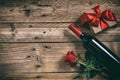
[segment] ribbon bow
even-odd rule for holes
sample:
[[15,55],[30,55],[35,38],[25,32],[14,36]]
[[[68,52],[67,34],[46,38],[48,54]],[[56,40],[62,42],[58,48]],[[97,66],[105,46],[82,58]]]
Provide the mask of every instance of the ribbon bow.
[[108,25],[107,21],[115,21],[116,19],[113,13],[111,12],[113,11],[107,10],[106,10],[102,12],[101,11],[100,6],[95,6],[97,7],[92,8],[94,12],[95,13],[84,13],[80,18],[80,25],[82,25],[87,22],[92,26],[97,27],[100,25],[102,30],[107,29],[105,28],[109,27],[109,23]]

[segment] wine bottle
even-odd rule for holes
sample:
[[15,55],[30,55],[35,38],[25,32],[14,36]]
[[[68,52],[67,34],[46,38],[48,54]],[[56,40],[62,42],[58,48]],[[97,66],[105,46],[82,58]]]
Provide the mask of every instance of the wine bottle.
[[80,30],[77,28],[76,28],[74,24],[70,24],[69,26],[69,30],[70,29],[82,40],[82,44],[86,50],[92,54],[96,59],[97,61],[107,68],[107,71],[104,71],[110,76],[111,80],[120,80],[120,58],[108,48],[95,37],[96,36],[85,34],[87,33],[84,33]]

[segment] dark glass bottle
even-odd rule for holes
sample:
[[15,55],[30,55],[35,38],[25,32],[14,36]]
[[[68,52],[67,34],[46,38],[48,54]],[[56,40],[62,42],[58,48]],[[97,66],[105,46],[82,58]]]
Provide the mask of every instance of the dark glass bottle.
[[86,34],[82,32],[73,25],[75,24],[72,24],[68,27],[78,36],[78,38],[79,36],[82,41],[82,43],[85,49],[89,52],[103,65],[108,69],[106,72],[109,76],[111,80],[120,80],[120,58],[116,55],[102,43],[96,38],[94,37],[96,36]]

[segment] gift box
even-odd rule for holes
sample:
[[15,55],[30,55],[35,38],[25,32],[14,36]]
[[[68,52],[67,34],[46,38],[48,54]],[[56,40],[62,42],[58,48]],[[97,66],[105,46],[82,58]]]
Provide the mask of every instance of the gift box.
[[104,30],[117,24],[117,21],[113,13],[110,9],[107,9],[106,5],[99,5],[87,11],[80,16],[80,26],[85,26],[85,24],[88,24],[90,27],[91,32],[95,34],[100,32]]

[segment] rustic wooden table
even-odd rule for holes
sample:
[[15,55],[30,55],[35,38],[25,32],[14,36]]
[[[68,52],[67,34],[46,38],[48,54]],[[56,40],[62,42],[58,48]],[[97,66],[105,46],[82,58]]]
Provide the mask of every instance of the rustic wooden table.
[[[19,0],[21,1],[15,0],[0,0],[0,80],[54,80],[72,80],[72,79],[77,73],[78,69],[74,68],[69,67],[71,66],[66,66],[63,61],[63,58],[67,51],[72,50],[76,52],[74,53],[79,53],[83,58],[85,50],[82,46],[81,42],[68,28],[69,23],[77,22],[80,15],[85,11],[95,6],[96,5],[106,3],[111,10],[113,10],[114,13],[119,21],[120,21],[120,8],[117,0],[101,0],[103,1],[94,0],[88,1],[90,0]],[[120,29],[118,25],[117,28],[111,28],[96,35],[95,36],[114,52],[118,55],[120,55]],[[96,76],[93,80],[102,80],[104,79],[100,76]],[[85,32],[90,33],[90,31],[82,27],[80,28]],[[85,80],[84,76],[82,80]]]

